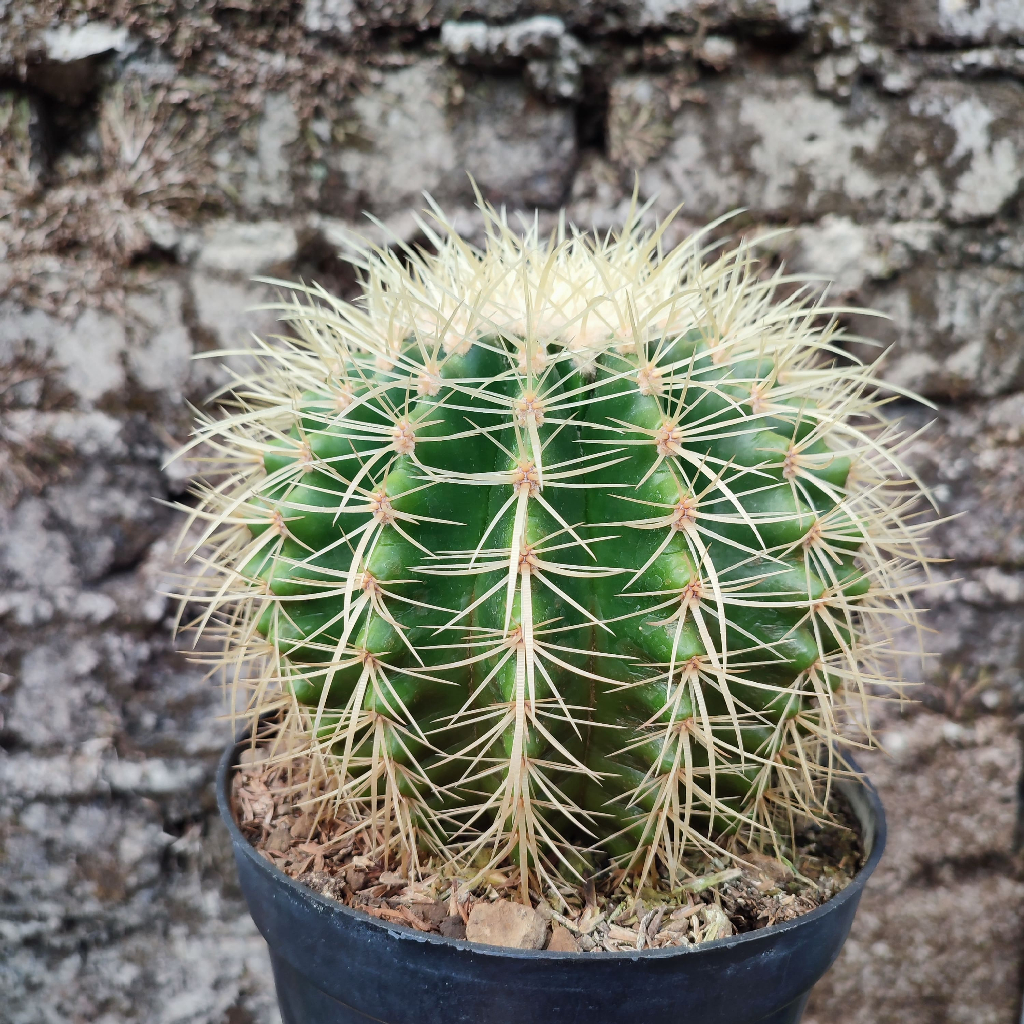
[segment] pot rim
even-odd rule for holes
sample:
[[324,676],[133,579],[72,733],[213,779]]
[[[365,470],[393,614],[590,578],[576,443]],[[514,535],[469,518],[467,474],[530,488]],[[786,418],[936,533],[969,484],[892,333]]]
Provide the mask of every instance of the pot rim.
[[227,746],[219,761],[216,778],[216,792],[218,808],[236,851],[241,850],[260,872],[327,914],[335,914],[356,924],[374,927],[397,939],[446,946],[476,954],[517,959],[541,958],[546,960],[588,962],[592,960],[656,959],[697,955],[703,952],[754,943],[779,936],[822,917],[851,899],[858,899],[884,852],[887,830],[884,808],[876,790],[853,759],[847,755],[844,760],[858,774],[855,778],[838,780],[836,784],[854,804],[861,803],[867,813],[869,852],[864,864],[850,883],[840,892],[813,910],[794,919],[756,930],[701,943],[695,946],[623,951],[567,952],[544,950],[524,950],[472,942],[399,927],[349,907],[303,886],[261,855],[241,832],[231,810],[230,782],[240,750],[249,740],[244,735]]

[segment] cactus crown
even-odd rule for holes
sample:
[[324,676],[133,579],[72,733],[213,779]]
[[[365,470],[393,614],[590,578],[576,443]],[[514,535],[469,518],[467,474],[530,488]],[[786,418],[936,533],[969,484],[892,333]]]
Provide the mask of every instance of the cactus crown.
[[842,726],[869,740],[865,698],[896,676],[886,652],[897,627],[913,619],[907,572],[921,564],[913,511],[921,490],[897,459],[905,437],[883,417],[871,371],[837,349],[837,317],[809,280],[759,271],[749,244],[721,254],[701,233],[664,252],[663,229],[647,232],[635,207],[621,232],[594,240],[563,225],[545,240],[534,225],[519,233],[487,207],[485,248],[469,246],[436,210],[436,226],[422,225],[436,252],[366,250],[360,299],[344,303],[318,287],[297,288],[277,307],[291,334],[254,345],[255,371],[232,384],[227,415],[203,418],[195,436],[213,463],[193,515],[192,554],[203,566],[188,595],[205,603],[198,627],[219,634],[220,662],[249,692],[249,714],[281,709],[292,752],[299,743],[334,781],[333,796],[385,852],[402,852],[416,870],[425,854],[460,869],[516,861],[523,891],[567,884],[583,870],[580,851],[601,850],[616,864],[677,880],[690,849],[720,850],[728,837],[784,847],[796,815],[822,815],[838,762],[832,744]]

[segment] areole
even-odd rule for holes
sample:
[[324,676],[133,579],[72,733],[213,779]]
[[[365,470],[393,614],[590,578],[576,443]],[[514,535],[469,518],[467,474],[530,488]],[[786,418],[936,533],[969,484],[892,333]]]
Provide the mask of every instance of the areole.
[[217,779],[218,807],[231,837],[242,888],[254,920],[269,946],[284,1024],[602,1024],[626,1020],[631,1024],[798,1024],[811,988],[835,960],[848,934],[865,884],[881,858],[886,836],[885,814],[874,788],[864,779],[836,781],[861,823],[867,861],[851,884],[826,904],[790,922],[685,949],[608,953],[570,953],[513,950],[474,944],[394,927],[311,892],[271,865],[248,843],[236,824],[230,806],[230,781],[241,744],[232,744],[221,758]]

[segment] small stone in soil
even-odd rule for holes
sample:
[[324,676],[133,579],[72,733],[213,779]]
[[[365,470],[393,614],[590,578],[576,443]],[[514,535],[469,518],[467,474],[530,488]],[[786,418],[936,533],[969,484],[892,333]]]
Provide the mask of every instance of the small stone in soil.
[[561,925],[554,923],[552,927],[551,937],[546,948],[550,951],[565,952],[580,952],[580,947],[570,931]]
[[764,854],[754,852],[743,854],[743,860],[749,863],[761,873],[781,886],[793,878],[793,871],[775,858]]
[[315,819],[314,815],[308,813],[304,813],[293,822],[290,829],[290,834],[294,839],[304,840],[308,839],[314,825]]
[[436,902],[432,903],[420,903],[412,905],[409,909],[422,920],[426,923],[434,927],[439,927],[446,918],[448,913],[448,909],[445,903]]
[[465,939],[467,930],[466,925],[459,917],[448,917],[441,921],[439,928],[441,934],[445,937],[455,939]]
[[344,901],[343,883],[341,879],[333,877],[324,872],[308,872],[295,879],[300,883],[313,891],[340,902]]
[[476,902],[470,914],[465,937],[470,941],[498,946],[523,949],[543,949],[547,936],[548,925],[542,916],[532,908],[505,900],[498,900],[493,903]]
[[358,892],[363,888],[366,878],[366,872],[349,863],[345,869],[345,883],[352,892]]
[[271,834],[263,847],[270,852],[281,853],[286,853],[291,849],[292,843],[292,837],[290,836],[288,826],[276,828]]

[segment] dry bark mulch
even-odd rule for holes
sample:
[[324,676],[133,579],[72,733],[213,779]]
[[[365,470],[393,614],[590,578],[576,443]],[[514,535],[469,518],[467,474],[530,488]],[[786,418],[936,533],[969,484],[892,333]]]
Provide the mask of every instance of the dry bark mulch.
[[[549,923],[546,948],[567,951],[611,951],[688,946],[789,921],[825,903],[849,884],[864,860],[854,815],[838,801],[833,808],[838,824],[809,824],[798,834],[796,854],[792,865],[760,852],[744,853],[738,862],[694,857],[694,877],[671,890],[665,882],[655,888],[636,885],[635,879],[620,870],[590,881],[556,907],[538,898],[535,911]],[[410,881],[407,864],[385,863],[371,856],[371,840],[355,821],[301,808],[295,770],[261,764],[258,748],[246,752],[232,780],[233,809],[241,831],[262,857],[311,890],[394,925],[463,939],[475,905],[515,897],[520,882],[517,869],[490,871],[471,892],[457,879],[436,874]]]

